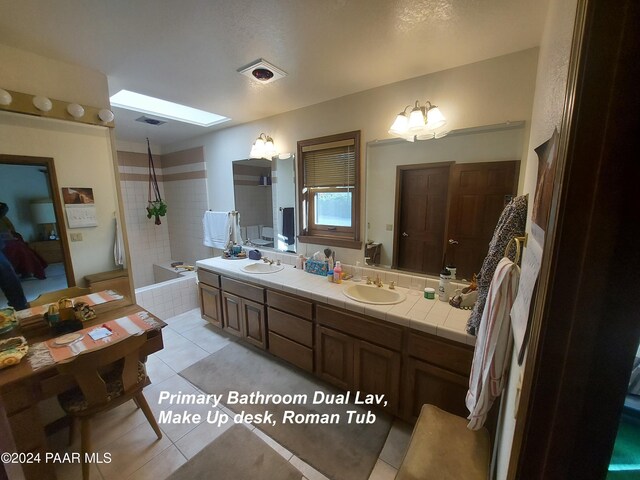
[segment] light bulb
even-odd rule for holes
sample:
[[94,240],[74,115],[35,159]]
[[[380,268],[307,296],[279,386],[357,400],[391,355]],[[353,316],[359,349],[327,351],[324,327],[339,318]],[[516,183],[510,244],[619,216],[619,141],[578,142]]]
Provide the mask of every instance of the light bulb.
[[46,97],[42,96],[35,96],[32,101],[33,105],[39,110],[45,112],[49,112],[52,108],[52,103],[50,99]]
[[108,109],[102,109],[98,112],[98,116],[104,123],[108,123],[114,120],[114,115],[112,111]]
[[68,105],[66,109],[69,114],[76,119],[79,119],[84,116],[85,111],[83,107],[81,105],[74,103]]
[[12,97],[10,93],[4,89],[0,89],[0,105],[10,105],[12,101]]

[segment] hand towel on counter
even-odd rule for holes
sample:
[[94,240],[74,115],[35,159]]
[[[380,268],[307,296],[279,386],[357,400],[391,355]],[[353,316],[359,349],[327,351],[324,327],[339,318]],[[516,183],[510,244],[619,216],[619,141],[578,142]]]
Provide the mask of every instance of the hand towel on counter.
[[517,293],[520,274],[520,268],[508,258],[504,257],[499,262],[489,288],[486,304],[478,332],[469,382],[469,388],[465,401],[470,414],[468,428],[472,430],[477,430],[481,428],[494,401],[502,392],[510,363],[510,356],[513,339],[511,332],[510,312]]
[[228,212],[220,212],[206,211],[203,218],[203,225],[204,235],[203,244],[206,246],[221,249],[227,248],[226,247],[230,237],[229,214]]

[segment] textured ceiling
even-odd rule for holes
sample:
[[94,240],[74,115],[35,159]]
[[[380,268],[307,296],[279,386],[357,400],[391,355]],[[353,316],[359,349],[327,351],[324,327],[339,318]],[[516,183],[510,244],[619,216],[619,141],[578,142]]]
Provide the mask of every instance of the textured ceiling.
[[[166,144],[211,130],[262,118],[397,81],[521,50],[539,45],[548,0],[133,0],[22,0],[3,3],[0,18],[0,42],[52,58],[96,69],[107,74],[111,95],[123,88],[181,103],[230,117],[233,121],[207,129],[170,122],[154,131],[152,127],[132,122],[139,114],[117,109],[117,135],[119,139],[136,141],[149,134],[157,143]],[[237,69],[261,57],[287,72],[288,76],[272,84],[260,85],[237,73]]]

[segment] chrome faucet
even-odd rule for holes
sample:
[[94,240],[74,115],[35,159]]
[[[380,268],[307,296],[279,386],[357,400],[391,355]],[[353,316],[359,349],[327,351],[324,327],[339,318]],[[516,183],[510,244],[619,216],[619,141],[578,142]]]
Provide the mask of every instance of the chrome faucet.
[[273,259],[268,259],[267,257],[263,257],[262,259],[264,263],[267,263],[271,265],[275,262],[274,261]]

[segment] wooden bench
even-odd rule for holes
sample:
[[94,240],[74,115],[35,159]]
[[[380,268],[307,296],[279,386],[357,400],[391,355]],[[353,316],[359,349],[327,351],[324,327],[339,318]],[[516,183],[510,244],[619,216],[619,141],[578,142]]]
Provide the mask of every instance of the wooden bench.
[[420,415],[415,425],[407,451],[396,476],[396,480],[476,480],[487,480],[490,464],[490,440],[489,433],[485,428],[475,431],[467,429],[468,420],[444,411],[432,405],[427,404],[422,407]]

